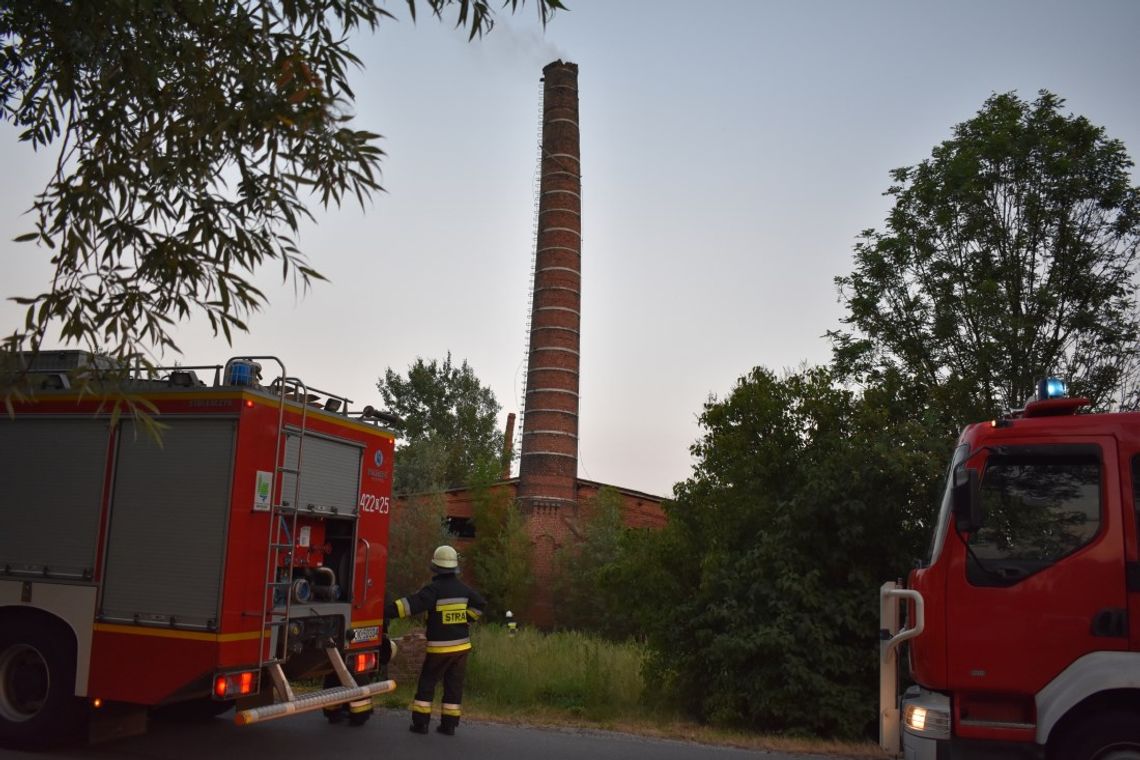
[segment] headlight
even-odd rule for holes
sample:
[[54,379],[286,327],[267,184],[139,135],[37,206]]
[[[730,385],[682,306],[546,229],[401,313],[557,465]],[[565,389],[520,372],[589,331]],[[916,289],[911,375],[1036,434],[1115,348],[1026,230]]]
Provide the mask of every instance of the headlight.
[[903,720],[907,729],[914,733],[930,738],[949,738],[950,732],[950,716],[948,710],[942,710],[927,706],[909,704],[905,706]]

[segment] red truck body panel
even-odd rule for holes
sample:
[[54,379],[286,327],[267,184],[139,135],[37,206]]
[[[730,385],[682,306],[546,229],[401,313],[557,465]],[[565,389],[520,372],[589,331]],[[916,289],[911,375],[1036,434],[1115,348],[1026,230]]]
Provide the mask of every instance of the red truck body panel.
[[[971,577],[967,569],[972,560],[967,535],[957,531],[952,514],[940,549],[927,565],[911,571],[906,587],[918,591],[925,601],[925,630],[909,642],[911,677],[924,689],[949,695],[953,705],[953,737],[998,742],[1034,742],[1037,735],[1036,696],[1073,664],[1089,653],[1140,651],[1140,589],[1128,590],[1128,577],[1138,559],[1137,535],[1139,514],[1131,475],[1140,462],[1140,413],[1032,415],[968,426],[958,442],[969,450],[964,466],[978,470],[984,485],[991,460],[1012,451],[1055,451],[1072,446],[1099,458],[1099,526],[1079,547],[1019,575],[1014,567],[1003,568],[1011,578],[991,584]],[[1098,623],[1107,614],[1124,614],[1126,631],[1106,633]]]
[[[336,603],[349,611],[344,626],[363,635],[345,644],[347,649],[377,648],[382,632],[394,441],[394,434],[385,428],[310,405],[282,401],[269,391],[222,386],[141,392],[137,394],[155,406],[154,420],[177,431],[184,421],[204,421],[221,441],[232,428],[232,447],[224,458],[227,473],[210,472],[209,477],[224,480],[227,503],[221,506],[211,534],[193,537],[197,544],[216,545],[218,579],[216,614],[203,625],[171,616],[164,622],[161,601],[132,621],[118,613],[104,617],[110,569],[129,549],[115,543],[117,498],[128,477],[120,460],[127,447],[152,445],[138,439],[147,433],[111,424],[110,414],[94,399],[66,393],[46,393],[29,402],[16,404],[13,420],[102,420],[107,426],[106,461],[99,506],[97,550],[92,571],[80,583],[99,589],[94,619],[69,623],[76,629],[89,625],[90,654],[85,693],[88,697],[150,705],[209,695],[213,676],[218,671],[255,667],[265,658],[270,638],[262,633],[269,594],[266,575],[271,550],[268,502],[255,492],[267,473],[275,482],[274,493],[285,493],[286,446],[277,439],[303,433],[305,450],[319,440],[347,468],[359,452],[358,481],[336,486],[353,497],[353,503],[298,510],[296,545],[277,559],[283,570],[325,567],[327,562],[338,558],[337,581],[346,585]],[[165,499],[160,487],[154,495],[155,524],[160,531]],[[130,582],[149,595],[162,594],[137,577]],[[299,465],[305,474],[322,477],[319,463]],[[171,584],[170,595],[203,591]],[[59,440],[59,456],[71,456],[66,440]],[[194,503],[180,502],[175,510],[194,509]],[[195,481],[192,469],[185,478],[187,485]],[[44,488],[43,499],[51,499],[50,489]],[[42,574],[52,583],[49,569]]]

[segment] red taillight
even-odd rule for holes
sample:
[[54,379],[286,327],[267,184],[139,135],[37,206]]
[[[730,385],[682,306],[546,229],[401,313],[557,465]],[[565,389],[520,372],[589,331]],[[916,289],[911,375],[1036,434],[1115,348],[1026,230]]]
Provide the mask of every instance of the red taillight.
[[246,408],[251,408],[254,406],[254,402],[251,400],[246,400],[245,403]]
[[218,674],[215,678],[213,692],[215,697],[222,699],[227,699],[256,693],[258,684],[258,675],[256,671],[243,671],[245,672]]
[[376,669],[378,664],[378,656],[376,652],[364,652],[353,654],[350,658],[352,671],[356,673],[364,673]]

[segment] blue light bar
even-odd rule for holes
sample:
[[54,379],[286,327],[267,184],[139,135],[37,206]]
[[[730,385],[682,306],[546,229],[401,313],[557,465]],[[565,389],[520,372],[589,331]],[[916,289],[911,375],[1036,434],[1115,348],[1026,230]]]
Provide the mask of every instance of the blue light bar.
[[1068,397],[1067,386],[1064,380],[1055,377],[1051,377],[1040,380],[1037,386],[1037,399],[1042,400]]

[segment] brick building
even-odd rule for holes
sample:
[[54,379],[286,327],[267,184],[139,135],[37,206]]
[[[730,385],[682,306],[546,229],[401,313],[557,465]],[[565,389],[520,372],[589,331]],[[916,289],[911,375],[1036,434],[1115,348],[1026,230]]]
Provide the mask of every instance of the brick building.
[[[519,497],[520,478],[510,478],[498,482],[492,488],[505,488],[523,513],[532,548],[531,569],[536,582],[536,591],[530,610],[516,611],[525,622],[545,627],[553,623],[553,600],[545,592],[555,571],[556,556],[581,539],[585,522],[591,518],[585,506],[606,484],[580,479],[574,481],[574,502],[535,504],[527,506],[527,502]],[[666,520],[662,507],[663,498],[629,489],[608,486],[621,497],[624,525],[634,528],[662,528]],[[444,493],[449,524],[456,537],[455,542],[460,551],[471,541],[472,495],[468,489],[453,489]]]

